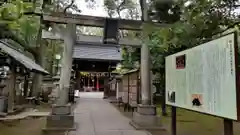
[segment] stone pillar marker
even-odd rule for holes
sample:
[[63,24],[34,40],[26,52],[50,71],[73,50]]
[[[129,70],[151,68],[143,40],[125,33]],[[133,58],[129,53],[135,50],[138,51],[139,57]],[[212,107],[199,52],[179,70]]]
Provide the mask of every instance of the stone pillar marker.
[[[133,118],[130,124],[137,129],[163,129],[162,125],[161,124],[160,119],[156,114],[156,105],[155,107],[152,103],[152,90],[151,92],[152,87],[151,80],[152,78],[150,66],[150,51],[148,45],[149,44],[142,44],[141,49],[141,64],[140,68],[141,76],[141,104],[138,104],[136,112],[133,113]],[[146,0],[142,0],[142,6],[144,7],[143,15],[143,20],[144,22],[148,20],[148,18],[147,5]]]
[[62,63],[59,85],[59,96],[55,105],[53,105],[52,111],[50,115],[47,118],[47,122],[46,127],[43,131],[64,131],[75,130],[76,128],[74,122],[74,116],[72,110],[72,108],[70,104],[68,104],[68,100],[70,85],[71,72],[72,66],[72,62],[73,46],[75,45],[76,37],[76,25],[74,24],[67,24],[62,36],[63,36],[64,42],[64,49]]

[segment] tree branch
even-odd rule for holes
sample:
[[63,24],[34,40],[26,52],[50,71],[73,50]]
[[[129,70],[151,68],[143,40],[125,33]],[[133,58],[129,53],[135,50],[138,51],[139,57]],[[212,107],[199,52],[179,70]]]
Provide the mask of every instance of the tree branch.
[[75,1],[76,0],[71,0],[71,3],[67,6],[66,7],[63,12],[64,13],[68,12],[67,11],[67,9],[71,8],[73,5]]
[[121,18],[120,13],[122,9],[121,10],[122,6],[126,3],[126,0],[123,0],[116,9],[118,15],[120,19]]
[[236,21],[238,22],[235,22],[227,27],[227,28],[219,32],[214,33],[213,35],[214,35],[225,32],[226,31],[235,27],[235,26],[240,24],[240,21]]
[[[31,15],[42,16],[42,14],[40,13],[36,13],[32,11],[28,12],[24,12],[23,15]],[[20,19],[20,18],[19,17],[19,19]]]

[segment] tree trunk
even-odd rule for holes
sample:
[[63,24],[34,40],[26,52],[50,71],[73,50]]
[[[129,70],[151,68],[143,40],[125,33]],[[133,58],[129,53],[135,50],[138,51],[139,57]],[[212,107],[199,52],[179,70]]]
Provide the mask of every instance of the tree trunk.
[[[41,92],[40,89],[41,91],[41,86],[43,77],[42,74],[35,73],[33,78],[33,82],[32,87],[33,88],[32,91],[31,96],[38,96],[39,92]],[[44,55],[45,49],[45,45],[41,44],[40,48],[39,49],[40,53],[41,52],[36,58],[36,63],[43,67],[44,67],[44,62],[45,58],[44,60],[45,54]]]
[[[44,18],[40,17],[40,26],[38,32],[37,39],[36,44],[37,42],[37,48],[35,49],[38,49],[37,54],[35,54],[34,59],[35,57],[35,62],[41,66],[44,67],[44,64],[45,46],[42,42],[42,31],[43,27],[42,25],[43,19]],[[40,92],[42,80],[42,76],[41,74],[37,74],[35,73],[33,77],[32,83],[31,90],[29,94],[29,96],[38,96],[39,92]],[[36,0],[34,1],[33,2],[33,7],[36,13],[41,13],[44,6],[44,0]]]
[[162,88],[163,92],[162,93],[163,97],[162,100],[163,98],[162,107],[162,116],[167,116],[166,103],[166,95],[165,82],[165,72],[163,76],[162,74],[162,78],[163,82],[161,83],[163,83],[163,87]]
[[[38,53],[35,57],[34,55],[36,63],[43,67],[44,68],[45,57],[46,53],[45,55],[46,50],[45,52],[46,47],[44,43],[42,41],[42,26],[40,26],[38,34],[37,42],[38,48],[37,46]],[[43,78],[42,74],[39,74],[35,73],[33,79],[32,88],[30,94],[30,96],[34,96],[36,97],[38,96],[41,89],[42,79]],[[42,17],[40,20],[40,24],[42,24]]]
[[75,87],[76,85],[75,89],[78,90],[80,90],[81,85],[80,87],[81,79],[80,72],[79,74],[77,67],[76,69],[76,73],[75,71],[76,77],[76,82]]

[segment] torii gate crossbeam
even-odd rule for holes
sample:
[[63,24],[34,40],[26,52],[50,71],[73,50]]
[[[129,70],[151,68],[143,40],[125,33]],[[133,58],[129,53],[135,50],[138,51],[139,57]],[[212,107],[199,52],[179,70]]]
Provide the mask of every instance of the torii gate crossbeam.
[[[96,36],[80,34],[77,34],[76,41],[78,43],[84,43],[91,44],[89,43],[101,45],[101,46],[105,46],[108,44],[103,44],[103,37],[101,36]],[[133,47],[140,48],[141,46],[141,41],[137,39],[132,39],[120,38],[119,41],[118,45],[132,46]],[[45,39],[61,40],[63,39],[60,34],[56,33],[54,33],[44,30],[42,30],[42,38]]]
[[[107,19],[118,20],[119,24],[119,29],[132,30],[140,31],[142,28],[143,22],[139,20],[131,20],[125,19],[111,18],[101,17],[82,15],[75,14],[71,14],[65,13],[67,14],[61,13],[54,13],[50,14],[43,14],[43,21],[47,22],[62,23],[62,24],[71,23],[78,25],[87,26],[100,27],[104,27],[105,25],[105,20]],[[168,24],[152,23],[155,25],[160,27],[164,27]]]

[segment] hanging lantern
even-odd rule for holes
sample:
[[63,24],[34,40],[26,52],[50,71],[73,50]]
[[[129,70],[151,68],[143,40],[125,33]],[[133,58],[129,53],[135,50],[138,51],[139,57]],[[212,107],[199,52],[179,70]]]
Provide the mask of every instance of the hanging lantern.
[[11,59],[8,57],[6,60],[7,65],[8,64],[11,64]]
[[19,73],[20,71],[20,67],[18,65],[16,68],[16,72]]

